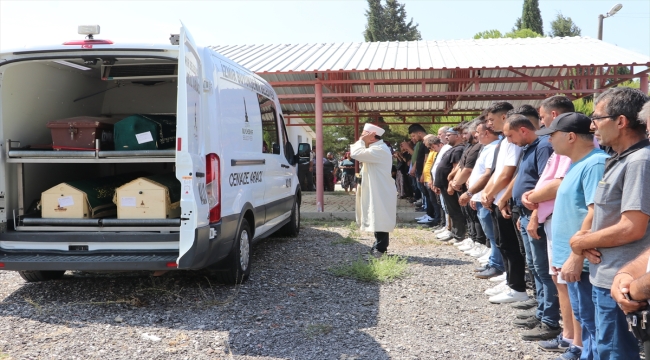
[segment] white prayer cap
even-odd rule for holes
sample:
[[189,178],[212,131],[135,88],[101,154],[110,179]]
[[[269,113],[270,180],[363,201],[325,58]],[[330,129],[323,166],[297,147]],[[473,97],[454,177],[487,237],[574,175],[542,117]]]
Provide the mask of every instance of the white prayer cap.
[[375,132],[377,136],[381,136],[384,134],[385,130],[379,127],[369,123],[366,123],[364,126],[363,131],[371,132]]

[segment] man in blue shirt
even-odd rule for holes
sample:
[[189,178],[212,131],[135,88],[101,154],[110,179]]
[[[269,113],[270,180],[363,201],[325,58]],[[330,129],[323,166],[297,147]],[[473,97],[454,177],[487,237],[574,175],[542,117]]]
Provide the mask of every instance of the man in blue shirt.
[[[567,284],[574,315],[580,324],[583,349],[581,359],[597,359],[595,312],[592,296],[592,286],[589,280],[589,272],[584,256],[575,254],[571,250],[569,240],[578,230],[591,230],[594,208],[594,196],[599,181],[603,176],[606,160],[609,156],[603,151],[593,146],[593,135],[590,131],[591,120],[583,114],[572,112],[557,116],[549,127],[538,131],[537,134],[551,134],[550,141],[556,153],[571,158],[572,164],[558,189],[553,211],[552,226],[552,265],[560,271]],[[567,351],[579,354],[581,350],[571,347]]]
[[522,333],[522,340],[544,340],[554,338],[562,331],[559,324],[560,316],[557,288],[549,272],[548,256],[546,240],[543,224],[538,224],[536,210],[530,210],[524,207],[521,201],[522,195],[527,191],[534,189],[553,150],[548,140],[548,136],[538,137],[535,132],[536,128],[527,117],[519,114],[508,117],[504,129],[504,134],[510,142],[523,148],[521,158],[512,191],[514,206],[520,215],[517,227],[521,234],[526,252],[526,261],[535,281],[538,304],[536,316],[528,320],[516,321],[516,325],[535,328]]

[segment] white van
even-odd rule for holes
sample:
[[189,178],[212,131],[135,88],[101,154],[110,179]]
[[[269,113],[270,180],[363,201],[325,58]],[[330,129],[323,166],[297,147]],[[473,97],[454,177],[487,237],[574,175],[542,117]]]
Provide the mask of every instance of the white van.
[[[25,49],[0,53],[0,142],[0,158],[0,270],[18,270],[27,282],[60,278],[66,270],[93,271],[215,269],[224,283],[244,282],[251,272],[251,243],[279,231],[291,237],[299,233],[301,195],[297,174],[297,157],[289,140],[276,94],[265,80],[210,49],[196,46],[187,30],[182,27],[179,35],[172,36],[172,45],[128,45],[92,39],[99,26],[80,27],[80,33],[90,35],[84,40],[66,42],[62,45]],[[123,174],[135,171],[145,171],[152,174],[173,173],[181,184],[180,219],[50,219],[39,216],[36,204],[43,191],[66,181]],[[101,116],[118,120],[132,114],[164,114],[177,116],[175,147],[167,150],[123,151],[97,148],[91,151],[43,150],[38,145],[53,143],[47,123],[52,120],[81,116]]]

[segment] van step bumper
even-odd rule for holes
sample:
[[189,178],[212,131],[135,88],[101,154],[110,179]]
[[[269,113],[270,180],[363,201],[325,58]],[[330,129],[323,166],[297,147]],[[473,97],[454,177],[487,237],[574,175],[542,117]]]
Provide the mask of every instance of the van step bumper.
[[131,254],[111,255],[107,254],[89,255],[40,254],[28,254],[6,253],[0,252],[0,270],[72,270],[95,271],[127,270],[131,271],[136,270],[173,270],[177,267],[168,267],[168,263],[175,263],[178,257],[178,253],[170,254],[145,254],[141,255]]

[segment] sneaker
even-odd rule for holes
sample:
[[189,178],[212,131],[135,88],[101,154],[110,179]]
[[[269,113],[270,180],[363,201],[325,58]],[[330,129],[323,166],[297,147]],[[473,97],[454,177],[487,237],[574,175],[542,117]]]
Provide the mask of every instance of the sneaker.
[[556,360],[579,360],[581,356],[581,349],[576,346],[571,345],[562,355],[555,359]]
[[485,246],[481,244],[482,245],[478,245],[472,252],[468,253],[468,255],[477,258],[483,256],[486,248]]
[[447,236],[443,238],[439,238],[438,236],[437,240],[440,241],[444,242],[452,240],[456,241],[454,240],[456,240],[453,236],[453,234],[449,233],[448,236]]
[[484,293],[489,296],[492,296],[497,295],[505,291],[509,291],[510,289],[506,282],[505,281],[491,288],[487,289]]
[[[497,282],[505,281],[507,278],[507,274],[505,271],[504,273],[496,277],[490,278],[489,281],[493,282]],[[525,300],[528,298],[524,299]]]
[[531,318],[536,316],[537,309],[535,308],[531,308],[531,309],[520,311],[516,313],[516,318],[519,319],[526,319]]
[[488,268],[488,269],[482,272],[475,274],[475,277],[482,279],[487,279],[492,278],[498,276],[502,274],[502,272],[495,268],[491,267]]
[[476,268],[475,267],[474,272],[478,272],[476,273],[482,272],[489,269],[491,267],[487,266],[481,266]]
[[457,244],[454,244],[455,246],[460,247],[460,246],[470,244],[468,243],[474,242],[470,239],[465,239],[463,240]]
[[517,319],[513,320],[512,324],[517,327],[530,329],[534,329],[535,328],[541,324],[540,320],[533,316],[534,317],[523,319]]
[[458,248],[459,250],[464,252],[465,251],[473,249],[475,245],[475,244],[472,240],[471,244],[469,241],[466,245],[460,246]]
[[427,215],[426,215],[420,220],[416,222],[419,224],[424,224],[431,223],[433,222],[433,218],[432,218]]
[[541,322],[538,326],[533,329],[527,331],[521,332],[521,337],[523,340],[530,341],[544,340],[551,339],[556,337],[563,332],[561,327],[553,328]]
[[483,266],[485,266],[489,264],[489,259],[484,259],[486,260],[479,260],[479,264]]
[[[527,300],[529,295],[525,292],[521,292],[510,289],[510,290],[493,296],[489,298],[489,302],[497,304],[508,303]],[[557,334],[553,335],[556,336]]]
[[429,217],[429,216],[425,214],[425,215],[415,218],[414,220],[418,221],[423,219]]
[[[486,254],[489,254],[490,250],[487,247],[483,246],[482,246],[480,251],[473,255],[477,260],[485,257]],[[485,260],[489,260],[489,256],[488,258]]]
[[437,235],[446,231],[448,231],[446,226],[441,226],[441,228],[437,230],[436,229],[433,233],[436,235]]
[[482,256],[477,259],[479,261],[489,261],[489,260],[491,253],[491,249],[487,248],[485,249],[489,250]]
[[438,230],[442,229],[443,227],[444,226],[438,224],[433,226],[432,225],[431,231],[434,233]]
[[436,237],[438,239],[443,239],[448,237],[452,235],[453,234],[449,231],[445,230],[446,231],[437,234]]
[[535,298],[531,298],[525,301],[512,304],[511,307],[517,309],[523,310],[533,308],[537,308],[538,304],[537,300]]
[[550,340],[539,341],[538,344],[539,347],[546,351],[559,352],[565,352],[571,347],[571,343],[563,339],[562,333],[556,337]]
[[422,200],[420,200],[422,199],[418,200],[414,202],[413,201],[413,205],[417,206],[421,206],[422,204]]

